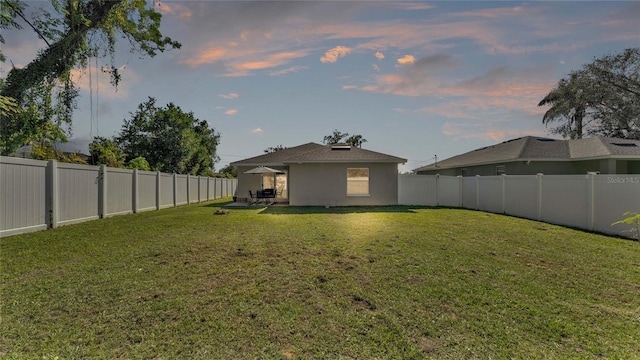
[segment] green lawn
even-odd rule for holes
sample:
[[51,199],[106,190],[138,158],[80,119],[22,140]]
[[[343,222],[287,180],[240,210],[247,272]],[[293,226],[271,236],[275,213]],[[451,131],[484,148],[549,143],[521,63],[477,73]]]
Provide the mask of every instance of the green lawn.
[[465,210],[400,207],[360,208],[308,208],[230,209],[229,215],[213,215],[223,202],[212,202],[99,220],[52,230],[0,239],[1,277],[0,357],[44,359],[103,358],[281,359],[296,358],[358,359],[465,358],[640,358],[640,243],[511,217]]

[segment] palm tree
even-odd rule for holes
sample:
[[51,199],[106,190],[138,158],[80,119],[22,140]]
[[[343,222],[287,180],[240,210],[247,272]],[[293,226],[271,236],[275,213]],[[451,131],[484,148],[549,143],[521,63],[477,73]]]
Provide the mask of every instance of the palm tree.
[[551,106],[545,113],[542,120],[543,124],[547,125],[552,122],[558,121],[565,122],[551,131],[560,134],[571,139],[577,139],[582,138],[584,131],[584,119],[589,106],[588,95],[585,90],[585,84],[588,80],[582,72],[571,72],[569,79],[561,79],[556,87],[539,102],[537,106]]

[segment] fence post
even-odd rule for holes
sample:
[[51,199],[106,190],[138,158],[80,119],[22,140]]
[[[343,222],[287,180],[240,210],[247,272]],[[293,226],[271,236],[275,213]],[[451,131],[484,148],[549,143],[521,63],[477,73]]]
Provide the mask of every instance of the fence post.
[[505,174],[501,174],[501,198],[502,196],[501,203],[501,211],[504,215],[506,212],[506,183],[507,175]]
[[457,176],[458,180],[458,184],[459,200],[459,204],[458,204],[460,208],[463,208],[463,193],[464,195],[463,188],[463,176],[459,175]]
[[543,174],[541,173],[536,174],[537,180],[537,219],[535,220],[541,221],[542,219],[542,188]]
[[440,175],[436,173],[435,178],[435,200],[436,206],[439,206],[439,179]]
[[132,211],[133,213],[137,213],[138,196],[138,169],[133,169],[132,178]]
[[187,179],[186,183],[187,185],[186,189],[187,199],[187,204],[189,204],[191,203],[190,194],[190,174],[187,174]]
[[156,210],[160,210],[161,204],[161,175],[160,171],[157,171],[156,174]]
[[476,175],[476,205],[475,209],[478,210],[480,209],[480,175]]
[[202,200],[201,199],[201,176],[198,176],[198,202],[199,204]]
[[101,165],[99,171],[98,182],[99,180],[99,197],[98,201],[99,207],[99,214],[98,214],[100,218],[105,218],[107,214],[107,169],[106,165]]
[[587,172],[587,217],[588,215],[587,222],[587,230],[592,231],[594,230],[595,210],[595,173],[591,172]]
[[50,188],[50,201],[48,210],[49,218],[49,228],[55,228],[58,226],[59,214],[59,194],[58,179],[58,175],[57,160],[50,160],[47,165],[49,178],[48,180]]
[[175,173],[173,173],[173,203],[174,207],[177,207],[177,174]]
[[212,178],[208,177],[206,178],[207,184],[207,195],[206,199],[207,201],[211,200],[210,197],[210,179]]

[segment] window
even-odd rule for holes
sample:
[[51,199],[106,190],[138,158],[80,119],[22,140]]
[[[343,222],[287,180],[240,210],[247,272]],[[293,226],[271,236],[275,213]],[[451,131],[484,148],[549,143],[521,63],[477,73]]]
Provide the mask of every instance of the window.
[[369,195],[369,168],[347,168],[347,195]]
[[499,165],[497,166],[496,167],[496,175],[501,175],[506,174],[505,167],[505,165]]

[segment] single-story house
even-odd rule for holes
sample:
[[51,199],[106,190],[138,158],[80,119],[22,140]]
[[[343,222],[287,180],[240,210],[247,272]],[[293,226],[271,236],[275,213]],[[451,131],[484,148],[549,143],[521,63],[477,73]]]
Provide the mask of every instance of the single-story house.
[[485,176],[506,174],[513,175],[534,175],[540,173],[551,175],[584,174],[591,172],[603,174],[640,174],[640,140],[634,140],[604,137],[600,136],[580,139],[564,140],[530,136],[525,136],[475,150],[424,166],[413,170],[417,174],[429,175],[470,176],[480,175]]
[[[238,179],[237,196],[240,201],[249,197],[249,190],[253,193],[261,189],[276,189],[278,202],[283,201],[295,206],[335,206],[358,205],[396,205],[398,201],[398,164],[405,163],[405,159],[343,144],[323,145],[315,143],[305,144],[230,163],[238,168]],[[252,174],[246,172],[260,166],[264,166],[280,171],[281,173]]]

